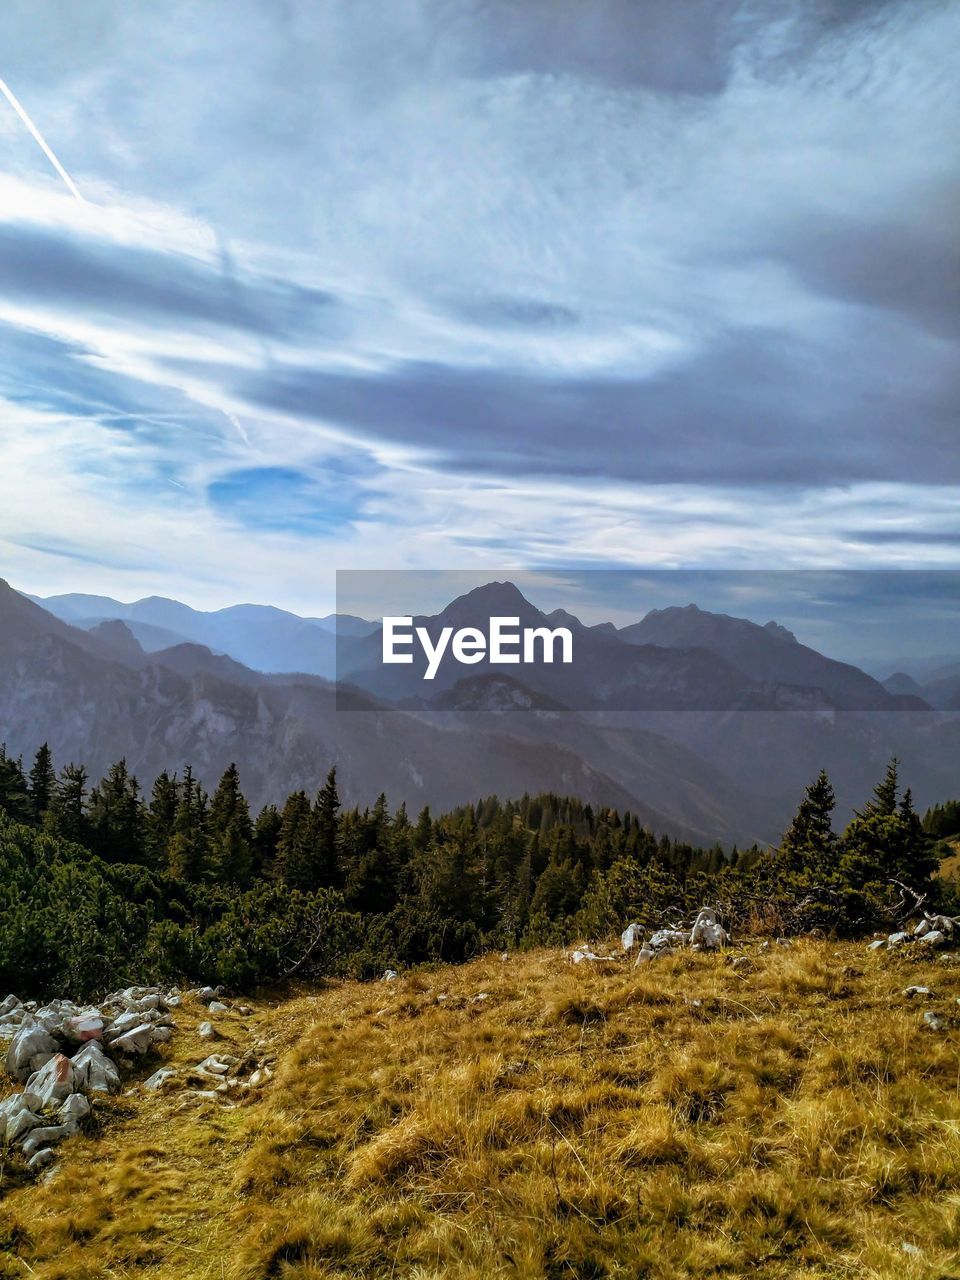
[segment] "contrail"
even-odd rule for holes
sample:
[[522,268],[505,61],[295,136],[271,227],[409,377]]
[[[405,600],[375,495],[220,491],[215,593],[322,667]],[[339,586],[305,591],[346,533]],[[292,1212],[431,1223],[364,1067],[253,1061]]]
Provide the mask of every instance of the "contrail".
[[35,125],[24,108],[7,84],[0,77],[0,90],[31,134],[66,185],[73,196],[82,204],[87,203],[70,176],[64,168]]

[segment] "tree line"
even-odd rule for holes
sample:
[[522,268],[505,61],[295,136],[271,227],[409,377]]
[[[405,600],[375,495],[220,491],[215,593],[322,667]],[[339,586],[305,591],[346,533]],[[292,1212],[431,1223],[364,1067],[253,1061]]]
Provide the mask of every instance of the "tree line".
[[48,746],[42,746],[29,768],[0,750],[0,888],[10,906],[0,921],[0,986],[31,973],[39,985],[81,995],[119,979],[184,978],[247,986],[317,972],[369,975],[400,964],[460,960],[485,949],[562,943],[578,936],[601,937],[632,919],[650,927],[709,902],[718,905],[731,929],[865,931],[891,919],[905,885],[932,903],[949,891],[934,879],[938,848],[900,785],[896,760],[842,833],[834,831],[835,795],[826,773],[813,780],[778,848],[703,848],[651,832],[633,815],[550,794],[504,801],[492,796],[439,815],[390,810],[383,794],[371,808],[342,807],[334,768],[313,797],[301,790],[252,816],[235,765],[228,766],[211,796],[190,770],[160,773],[146,797],[123,759],[92,784],[84,767],[69,763],[57,772]]

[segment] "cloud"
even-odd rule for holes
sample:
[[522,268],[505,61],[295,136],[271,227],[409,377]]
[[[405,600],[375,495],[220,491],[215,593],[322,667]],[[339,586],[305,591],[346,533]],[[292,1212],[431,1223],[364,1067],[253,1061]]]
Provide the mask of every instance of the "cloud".
[[262,336],[286,337],[335,332],[333,295],[288,281],[237,277],[234,270],[165,250],[125,246],[104,237],[83,236],[48,227],[12,222],[0,223],[0,272],[6,298],[34,307],[73,310],[118,321],[135,321],[142,325],[212,326],[219,330],[241,330]]
[[947,58],[960,36],[960,9],[873,0],[689,0],[584,0],[235,1],[229,13],[176,0],[160,8],[111,0],[84,5],[7,0],[0,13],[3,72],[91,203],[83,210],[65,196],[13,112],[0,114],[0,383],[8,573],[68,574],[67,556],[98,556],[137,593],[149,589],[243,594],[243,574],[293,604],[336,563],[626,563],[943,564],[955,557],[958,381],[956,205],[960,167],[953,135],[960,90]]

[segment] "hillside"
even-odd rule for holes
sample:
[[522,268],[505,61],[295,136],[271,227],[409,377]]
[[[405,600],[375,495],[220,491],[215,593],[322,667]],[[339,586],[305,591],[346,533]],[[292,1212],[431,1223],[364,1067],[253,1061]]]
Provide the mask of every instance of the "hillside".
[[[667,1280],[698,1276],[931,1278],[960,1276],[960,1100],[956,1091],[960,971],[954,956],[867,953],[863,943],[806,942],[788,948],[739,947],[748,960],[734,968],[730,957],[680,954],[639,972],[615,961],[604,971],[569,964],[558,951],[486,957],[463,966],[406,974],[394,982],[345,982],[256,1001],[218,1016],[219,1050],[277,1057],[275,1077],[262,1088],[210,1099],[178,1087],[157,1096],[138,1087],[100,1106],[97,1130],[63,1144],[58,1172],[48,1183],[11,1188],[0,1204],[0,1276],[92,1280],[108,1275],[166,1280],[240,1280],[418,1276],[523,1280],[647,1276]],[[205,1008],[191,995],[177,1012],[178,1032],[159,1052],[175,1066],[198,1063],[210,1047],[195,1034]],[[908,985],[928,986],[935,995],[922,1007],[901,994]],[[921,1014],[931,1007],[945,1016],[945,1030],[926,1029]]]

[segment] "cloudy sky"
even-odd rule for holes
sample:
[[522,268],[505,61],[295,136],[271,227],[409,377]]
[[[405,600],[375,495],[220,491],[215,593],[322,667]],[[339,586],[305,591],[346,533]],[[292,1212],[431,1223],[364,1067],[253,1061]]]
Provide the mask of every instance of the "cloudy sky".
[[77,186],[77,200],[8,101],[0,97],[0,574],[26,590],[173,595],[204,608],[250,599],[324,613],[338,568],[752,567],[954,568],[960,565],[959,328],[959,3],[884,3],[872,0],[332,0],[84,0],[5,0],[0,15],[0,73]]

